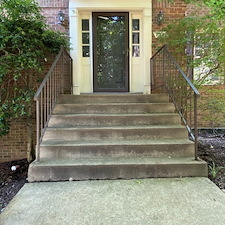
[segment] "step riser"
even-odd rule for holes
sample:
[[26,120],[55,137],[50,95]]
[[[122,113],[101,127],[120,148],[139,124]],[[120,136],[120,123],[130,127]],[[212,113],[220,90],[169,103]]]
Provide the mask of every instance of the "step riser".
[[79,104],[75,105],[71,104],[57,104],[54,109],[54,114],[67,114],[78,113],[82,114],[86,113],[93,114],[107,114],[105,113],[114,114],[133,114],[158,113],[173,113],[175,110],[173,105],[171,104],[144,104],[120,105],[89,105]]
[[91,158],[108,158],[131,157],[157,157],[155,158],[164,157],[192,157],[194,154],[194,149],[193,144],[178,144],[156,145],[149,145],[117,145],[116,146],[110,145],[81,146],[41,146],[40,151],[40,155],[41,159],[51,158],[52,159],[58,159],[63,158],[61,159]]
[[[153,178],[163,178],[186,177],[201,177],[207,176],[207,167],[204,167],[200,164],[173,164],[175,165],[167,164],[160,165],[159,164],[149,165],[115,165],[93,166],[70,166],[38,167],[29,167],[29,182],[38,181],[62,181],[66,180],[68,181],[71,177],[74,180],[85,180],[108,179],[130,179]],[[35,173],[35,177],[31,176]]]
[[189,138],[185,127],[180,126],[180,118],[175,112],[174,104],[169,103],[168,95],[110,94],[88,94],[75,96],[70,95],[60,96],[54,110],[54,115],[51,117],[49,125],[44,135],[40,150],[40,162],[35,161],[30,164],[28,174],[28,179],[30,182],[39,181],[62,181],[71,179],[76,180],[121,179],[162,178],[185,177],[207,177],[207,163],[194,161],[194,145],[191,141],[183,140]]
[[187,138],[187,132],[185,128],[167,128],[157,129],[159,128],[151,129],[140,129],[136,128],[138,129],[127,129],[123,130],[119,129],[88,129],[66,130],[61,130],[57,129],[53,130],[47,129],[43,139],[44,141],[49,140],[69,140],[74,141],[78,140],[82,141],[95,140],[129,140],[152,139],[174,139]]
[[180,119],[178,115],[166,115],[144,116],[112,116],[108,115],[110,116],[52,116],[49,122],[49,127],[63,127],[84,126],[119,126],[124,125],[122,126],[135,125],[170,125],[168,124],[175,125],[179,125],[180,121]]
[[124,94],[126,95],[115,94],[109,95],[111,94],[102,94],[104,95],[96,94],[93,94],[89,95],[72,95],[60,96],[57,102],[58,103],[70,104],[79,103],[85,104],[86,103],[135,103],[165,103],[169,102],[169,97],[166,95],[145,95],[139,94],[141,95],[133,94]]

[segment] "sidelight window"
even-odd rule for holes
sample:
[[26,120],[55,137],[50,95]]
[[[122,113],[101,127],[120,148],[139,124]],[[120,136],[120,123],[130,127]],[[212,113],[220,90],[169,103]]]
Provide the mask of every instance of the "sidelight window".
[[135,57],[140,57],[140,20],[138,19],[133,19],[132,22],[132,56]]
[[85,57],[90,57],[90,35],[89,20],[87,19],[82,19],[82,56]]

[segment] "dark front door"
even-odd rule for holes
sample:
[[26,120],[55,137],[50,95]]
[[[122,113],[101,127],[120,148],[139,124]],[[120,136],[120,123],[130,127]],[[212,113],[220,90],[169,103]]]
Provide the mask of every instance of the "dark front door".
[[128,27],[128,13],[93,13],[93,39],[94,43],[93,47],[94,57],[94,92],[112,92],[116,91],[121,92],[128,92],[129,77],[128,74],[129,62],[129,58]]

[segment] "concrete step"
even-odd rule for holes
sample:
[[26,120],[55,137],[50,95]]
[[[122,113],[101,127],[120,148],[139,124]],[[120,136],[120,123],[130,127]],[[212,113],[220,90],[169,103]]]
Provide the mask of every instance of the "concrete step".
[[205,162],[201,161],[197,161],[192,158],[149,158],[145,157],[141,158],[125,158],[83,159],[71,159],[34,162],[29,166],[28,176],[29,182],[40,181],[61,181],[73,179],[74,180],[82,180],[105,179],[126,179],[155,178],[193,177],[207,177],[207,166]]
[[49,127],[63,127],[86,126],[119,126],[146,125],[170,125],[168,124],[176,125],[180,124],[180,118],[178,114],[172,113],[160,113],[156,114],[64,114],[52,115],[49,122]]
[[86,113],[95,114],[117,114],[115,113],[122,114],[127,114],[148,113],[171,113],[175,112],[174,104],[170,103],[111,103],[105,104],[101,103],[95,103],[94,101],[91,103],[81,104],[75,103],[77,104],[56,104],[53,114],[70,114],[75,113],[82,114]]
[[110,127],[83,127],[51,128],[47,128],[42,141],[51,140],[58,140],[73,141],[80,140],[78,141],[99,140],[132,140],[149,139],[153,140],[158,139],[180,139],[187,138],[187,130],[184,126],[178,125],[159,125],[155,126],[128,126],[114,127],[116,126]]
[[168,95],[114,94],[89,94],[76,96],[70,95],[64,95],[60,96],[56,105],[48,127],[44,135],[40,150],[40,162],[33,162],[29,168],[28,178],[30,182],[37,181],[60,181],[72,179],[77,180],[110,179],[155,178],[166,177],[207,176],[207,166],[205,162],[194,160],[194,146],[193,142],[189,141],[187,131],[185,127],[180,125],[180,119],[178,115],[174,113],[175,109],[172,103],[169,103]]
[[85,142],[77,141],[46,141],[42,142],[40,150],[40,156],[41,160],[48,159],[55,159],[90,158],[109,158],[132,157],[192,157],[194,154],[194,143],[187,139],[171,140],[162,140],[145,140],[115,141],[88,141],[90,142],[84,141]]
[[100,94],[91,94],[71,95],[62,95],[58,97],[57,103],[69,104],[80,103],[84,104],[87,103],[138,103],[168,103],[169,99],[168,95],[164,94],[152,94],[148,95],[140,94],[132,94],[126,93],[128,94],[123,94],[117,93],[119,94],[113,93],[114,94],[107,93],[103,93],[105,94],[98,93]]

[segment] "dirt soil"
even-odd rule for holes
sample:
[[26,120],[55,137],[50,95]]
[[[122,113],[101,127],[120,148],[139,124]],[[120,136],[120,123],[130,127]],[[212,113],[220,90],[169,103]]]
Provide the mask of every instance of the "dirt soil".
[[[0,214],[3,210],[12,199],[22,187],[26,182],[28,166],[28,163],[26,159],[22,159],[24,160],[20,160],[3,163],[0,164]],[[14,171],[12,171],[11,168],[12,166],[16,166],[18,168]]]
[[215,133],[209,133],[206,131],[200,133],[199,138],[199,157],[204,160],[208,163],[209,171],[209,177],[219,188],[224,189],[225,189],[225,132]]
[[[217,134],[212,134],[205,132],[201,132],[199,139],[199,156],[208,163],[209,167],[209,177],[220,189],[225,189],[225,133]],[[27,177],[28,164],[26,159],[21,160],[3,163],[0,164],[0,214],[7,205],[17,193],[20,189],[27,181],[26,179]],[[16,171],[12,171],[11,168],[13,166],[17,166]]]

